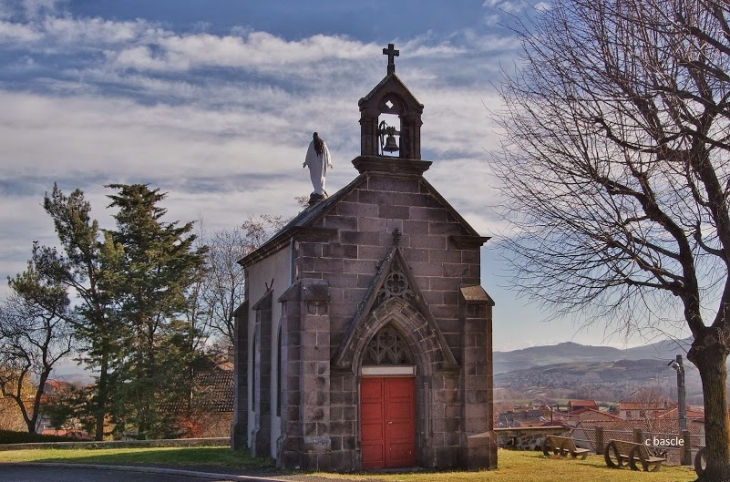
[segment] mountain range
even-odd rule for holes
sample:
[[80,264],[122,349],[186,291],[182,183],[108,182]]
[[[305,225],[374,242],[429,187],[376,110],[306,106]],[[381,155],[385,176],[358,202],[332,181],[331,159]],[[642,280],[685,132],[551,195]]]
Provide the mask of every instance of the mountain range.
[[553,345],[536,346],[512,351],[494,351],[493,356],[493,374],[498,374],[555,364],[597,362],[615,362],[621,360],[664,360],[668,363],[679,354],[686,358],[686,354],[691,344],[691,338],[681,340],[664,340],[647,345],[624,349],[605,346],[598,346],[584,345],[572,342],[566,342]]
[[[590,398],[614,401],[627,398],[644,387],[658,387],[672,397],[676,397],[676,375],[668,365],[680,354],[685,358],[692,339],[679,340],[665,340],[636,348],[622,349],[605,346],[587,346],[572,342],[561,343],[554,345],[538,346],[507,352],[494,352],[494,388],[511,390],[512,396],[519,393],[519,398],[543,399],[548,398]],[[691,362],[685,361],[685,384],[688,403],[702,404],[702,388],[698,371]]]

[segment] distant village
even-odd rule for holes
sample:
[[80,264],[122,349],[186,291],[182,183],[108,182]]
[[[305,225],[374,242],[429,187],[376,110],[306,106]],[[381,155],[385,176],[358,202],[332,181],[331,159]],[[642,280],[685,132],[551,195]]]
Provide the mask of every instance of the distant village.
[[[577,399],[568,400],[562,403],[546,400],[528,404],[516,405],[504,401],[495,403],[494,426],[501,447],[525,450],[539,450],[545,435],[562,427],[562,434],[569,434],[575,441],[576,446],[595,452],[597,447],[597,433],[602,430],[609,438],[633,441],[639,438],[676,435],[683,422],[688,432],[688,440],[692,447],[701,447],[705,445],[704,421],[704,411],[702,407],[686,405],[685,421],[681,422],[677,402],[656,398],[657,390],[647,389],[633,400],[610,403]],[[665,458],[677,464],[681,456],[678,446],[658,451],[654,454]]]
[[[568,400],[566,404],[540,403],[518,406],[512,406],[508,403],[503,402],[496,404],[495,417],[495,428],[522,427],[538,427],[560,425],[575,427],[584,422],[590,422],[594,425],[600,422],[607,426],[629,426],[634,427],[641,423],[660,425],[665,421],[671,421],[675,427],[678,419],[678,407],[676,402],[665,401],[627,402],[621,402],[607,406],[601,406],[596,400]],[[687,405],[686,412],[688,423],[701,423],[705,420],[703,408]]]

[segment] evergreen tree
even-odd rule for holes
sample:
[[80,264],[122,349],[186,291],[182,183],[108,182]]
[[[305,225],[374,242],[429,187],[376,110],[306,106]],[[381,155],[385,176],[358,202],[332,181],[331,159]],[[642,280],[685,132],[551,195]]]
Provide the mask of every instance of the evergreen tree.
[[180,224],[161,220],[167,211],[157,205],[167,197],[157,189],[149,189],[147,185],[112,184],[107,186],[118,191],[110,196],[112,207],[118,208],[115,218],[116,230],[109,232],[114,244],[121,247],[123,254],[115,259],[113,270],[115,274],[114,298],[118,304],[118,313],[127,328],[125,341],[126,403],[127,418],[121,421],[123,427],[128,423],[134,424],[139,438],[155,437],[165,430],[163,413],[165,409],[159,402],[180,389],[179,378],[170,376],[170,370],[188,371],[191,360],[191,338],[200,335],[191,331],[188,323],[180,322],[189,307],[187,291],[199,278],[204,262],[205,248],[194,248],[193,223]]
[[124,327],[116,316],[114,303],[108,286],[115,286],[117,276],[110,268],[121,254],[119,247],[115,246],[110,235],[102,234],[97,221],[90,218],[91,205],[85,199],[82,191],[77,189],[66,197],[54,183],[53,193],[44,197],[44,209],[51,216],[60,244],[60,250],[52,247],[34,245],[33,261],[43,275],[64,286],[66,290],[74,292],[78,298],[74,310],[68,313],[68,320],[74,328],[76,339],[81,343],[75,347],[81,358],[96,374],[95,390],[88,411],[93,415],[95,422],[94,439],[103,440],[105,421],[112,411],[114,394],[118,389],[117,370],[122,354],[122,346],[118,341],[124,337],[122,333]]

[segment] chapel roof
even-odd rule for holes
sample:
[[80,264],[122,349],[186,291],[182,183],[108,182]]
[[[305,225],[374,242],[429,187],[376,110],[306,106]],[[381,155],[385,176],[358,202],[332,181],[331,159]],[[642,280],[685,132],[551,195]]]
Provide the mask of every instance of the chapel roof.
[[[363,172],[347,185],[331,196],[303,210],[259,248],[239,261],[242,266],[247,267],[281,249],[292,237],[302,234],[316,234],[320,233],[325,236],[333,231],[325,228],[315,228],[314,224],[333,209],[337,203],[353,191],[371,176],[377,174]],[[465,238],[473,238],[482,244],[490,238],[483,237],[471,226],[425,178],[419,176],[418,179],[427,190],[459,223],[468,234]],[[461,239],[454,239],[458,243]]]

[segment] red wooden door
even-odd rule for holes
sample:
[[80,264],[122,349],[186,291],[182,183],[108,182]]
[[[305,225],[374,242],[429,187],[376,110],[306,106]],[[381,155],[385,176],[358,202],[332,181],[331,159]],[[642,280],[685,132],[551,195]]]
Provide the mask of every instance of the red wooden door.
[[415,379],[411,377],[385,377],[383,378],[363,378],[361,384],[361,429],[362,465],[363,469],[414,466],[416,462],[415,451]]

